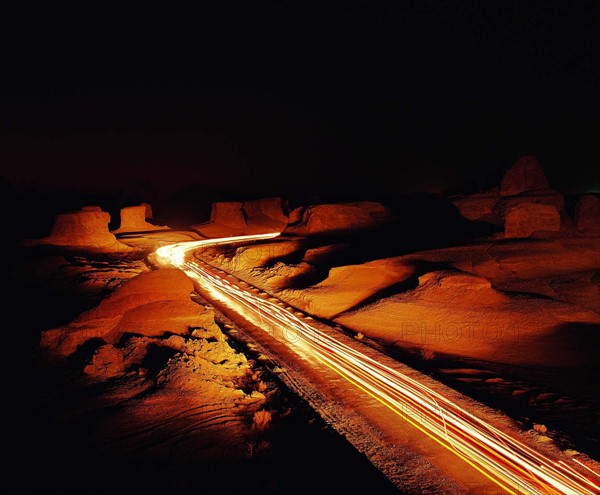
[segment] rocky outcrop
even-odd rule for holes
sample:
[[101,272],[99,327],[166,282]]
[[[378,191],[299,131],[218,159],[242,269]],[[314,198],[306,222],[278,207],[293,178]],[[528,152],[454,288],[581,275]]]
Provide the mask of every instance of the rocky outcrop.
[[167,334],[196,335],[207,339],[222,340],[222,333],[214,321],[214,313],[190,300],[190,294],[193,290],[192,282],[182,271],[174,269],[162,269],[144,273],[128,281],[100,303],[100,305],[84,313],[71,324],[44,332],[41,341],[42,347],[59,356],[69,356],[81,345],[91,339],[100,339],[107,343],[116,344],[124,334],[132,334],[150,337],[159,337]]
[[498,202],[494,208],[494,213],[497,218],[505,220],[507,212],[514,207],[523,204],[532,204],[547,205],[556,209],[559,213],[559,214],[564,212],[564,198],[562,194],[554,191],[542,191],[534,193],[525,193],[514,196],[508,196],[504,197]]
[[142,204],[137,206],[130,206],[121,209],[120,214],[121,223],[119,228],[113,232],[117,233],[132,232],[138,232],[167,229],[167,227],[154,225],[146,221],[148,217],[148,213],[152,214],[150,205],[146,204]]
[[547,205],[534,203],[520,203],[509,209],[505,216],[505,237],[510,238],[521,238],[528,237],[534,233],[539,232],[555,232],[560,230],[561,226],[560,216],[556,208],[551,205]]
[[506,171],[501,181],[500,188],[500,196],[512,196],[526,192],[543,191],[550,189],[548,182],[543,169],[536,157],[530,155],[519,158],[511,168]]
[[141,202],[140,205],[145,207],[145,219],[150,219],[154,218],[153,211],[151,204],[146,202]]
[[[362,304],[384,289],[397,284],[410,278],[414,273],[414,267],[409,264],[404,264],[392,258],[372,261],[358,265],[345,265],[331,268],[326,279],[308,288],[298,290],[288,289],[281,291],[280,295],[294,306],[310,314],[323,318],[330,319],[343,312]],[[270,277],[268,284],[272,284]],[[270,271],[265,275],[270,275]]]
[[242,211],[242,202],[216,202],[212,204],[211,218],[210,221],[215,223],[238,228],[246,228],[246,222],[245,217]]
[[110,221],[110,215],[96,206],[86,206],[79,211],[57,214],[49,236],[32,242],[36,244],[48,244],[60,246],[107,251],[129,251],[129,247],[117,241],[116,237],[107,229]]
[[328,234],[361,230],[373,228],[391,219],[391,211],[377,202],[365,201],[361,202],[317,205],[307,207],[303,212],[300,222],[289,225],[285,232],[290,234],[299,235]]
[[576,228],[581,231],[595,233],[600,233],[600,197],[591,194],[581,196],[576,203],[574,214],[574,219]]
[[125,366],[124,352],[110,344],[106,344],[98,348],[95,352],[90,361],[83,370],[86,374],[94,376],[97,378],[111,378],[119,375],[124,372]]
[[520,204],[529,204],[534,203],[553,206],[561,215],[564,210],[564,198],[562,194],[550,188],[542,167],[535,156],[525,156],[518,159],[512,167],[505,172],[499,188],[495,188],[489,191],[451,198],[452,203],[456,206],[463,217],[472,221],[482,221],[501,226],[505,223],[506,216],[509,210]]
[[274,197],[248,201],[243,204],[243,211],[245,212],[247,224],[250,229],[254,230],[261,229],[266,232],[281,231],[286,227],[288,222],[288,218],[284,213],[285,204],[282,198]]
[[287,217],[284,211],[285,206],[282,198],[274,197],[243,202],[216,202],[212,204],[211,218],[209,222],[196,225],[192,228],[207,237],[218,237],[265,233],[282,231],[288,223]]
[[303,214],[306,209],[306,207],[302,206],[295,208],[291,211],[289,215],[288,222],[291,226],[302,221]]

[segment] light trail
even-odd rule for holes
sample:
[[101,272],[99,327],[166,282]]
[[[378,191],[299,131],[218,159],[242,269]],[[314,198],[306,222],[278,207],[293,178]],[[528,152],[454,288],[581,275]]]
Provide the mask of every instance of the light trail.
[[[585,495],[600,494],[600,483],[591,480],[562,460],[557,462],[475,416],[439,393],[411,378],[342,343],[279,306],[231,283],[206,265],[187,259],[187,252],[212,245],[260,240],[276,237],[278,233],[247,236],[241,236],[182,243],[161,247],[156,252],[157,262],[181,268],[215,299],[234,307],[249,320],[275,337],[287,342],[290,347],[302,357],[313,357],[397,414],[402,418],[457,456],[510,494],[556,495],[560,494]],[[595,474],[589,467],[574,459],[573,461]]]

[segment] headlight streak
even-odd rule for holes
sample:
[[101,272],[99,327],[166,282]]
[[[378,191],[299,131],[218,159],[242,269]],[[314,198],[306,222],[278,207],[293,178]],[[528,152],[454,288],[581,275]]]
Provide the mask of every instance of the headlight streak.
[[[234,302],[241,308],[247,308],[243,313],[276,338],[276,328],[280,331],[289,347],[304,358],[307,351],[320,362],[380,402],[421,431],[452,452],[509,493],[516,495],[527,494],[556,494],[591,495],[600,493],[600,486],[584,476],[563,461],[554,461],[467,411],[440,394],[415,380],[338,341],[334,338],[301,320],[292,313],[233,284],[202,264],[185,258],[188,252],[212,245],[253,241],[277,237],[278,233],[250,236],[240,236],[183,243],[161,247],[155,252],[160,263],[182,268],[216,299],[228,303]],[[574,459],[573,461],[595,474],[589,467]],[[295,338],[289,338],[291,329]]]

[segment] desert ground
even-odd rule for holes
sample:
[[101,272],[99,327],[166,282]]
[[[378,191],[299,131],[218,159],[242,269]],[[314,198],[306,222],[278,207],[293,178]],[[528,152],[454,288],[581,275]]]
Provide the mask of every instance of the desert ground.
[[[23,434],[15,447],[19,457],[37,468],[37,475],[21,481],[21,487],[42,493],[95,493],[140,491],[178,493],[216,489],[223,493],[304,493],[317,487],[322,491],[367,489],[375,493],[422,493],[419,482],[394,481],[368,454],[369,448],[356,449],[357,437],[347,433],[311,399],[311,387],[295,387],[283,366],[295,366],[286,356],[266,358],[241,323],[226,317],[179,268],[157,268],[151,254],[159,247],[181,242],[257,233],[280,232],[278,238],[245,244],[223,244],[195,251],[193,257],[305,315],[357,346],[374,351],[471,403],[536,445],[562,456],[576,456],[596,468],[600,453],[599,423],[600,263],[600,199],[593,194],[570,199],[550,188],[535,157],[523,157],[508,170],[498,188],[476,194],[451,197],[414,196],[398,200],[290,205],[282,198],[214,203],[210,220],[178,231],[153,220],[150,204],[131,205],[121,210],[121,227],[108,231],[110,215],[99,207],[83,205],[80,211],[58,213],[48,236],[19,242],[11,247],[9,316],[24,323],[17,337],[27,371],[15,394],[20,399],[17,415]],[[443,458],[411,447],[407,432],[407,452],[434,464]],[[459,485],[452,493],[474,493]]]

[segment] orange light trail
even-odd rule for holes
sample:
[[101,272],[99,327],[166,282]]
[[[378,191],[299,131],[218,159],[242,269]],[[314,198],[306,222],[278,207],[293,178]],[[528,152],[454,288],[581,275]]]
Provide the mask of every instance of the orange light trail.
[[[223,302],[242,314],[247,319],[280,340],[285,341],[291,349],[304,358],[313,357],[369,395],[382,403],[412,425],[460,458],[510,494],[555,495],[559,494],[586,495],[600,494],[600,486],[563,461],[556,462],[479,418],[437,392],[413,379],[340,342],[277,305],[233,284],[219,275],[209,265],[188,259],[187,254],[202,247],[220,244],[254,241],[276,237],[279,233],[222,238],[175,244],[159,248],[156,252],[158,263],[180,267],[216,299]],[[589,467],[573,458],[573,461],[591,471]]]

